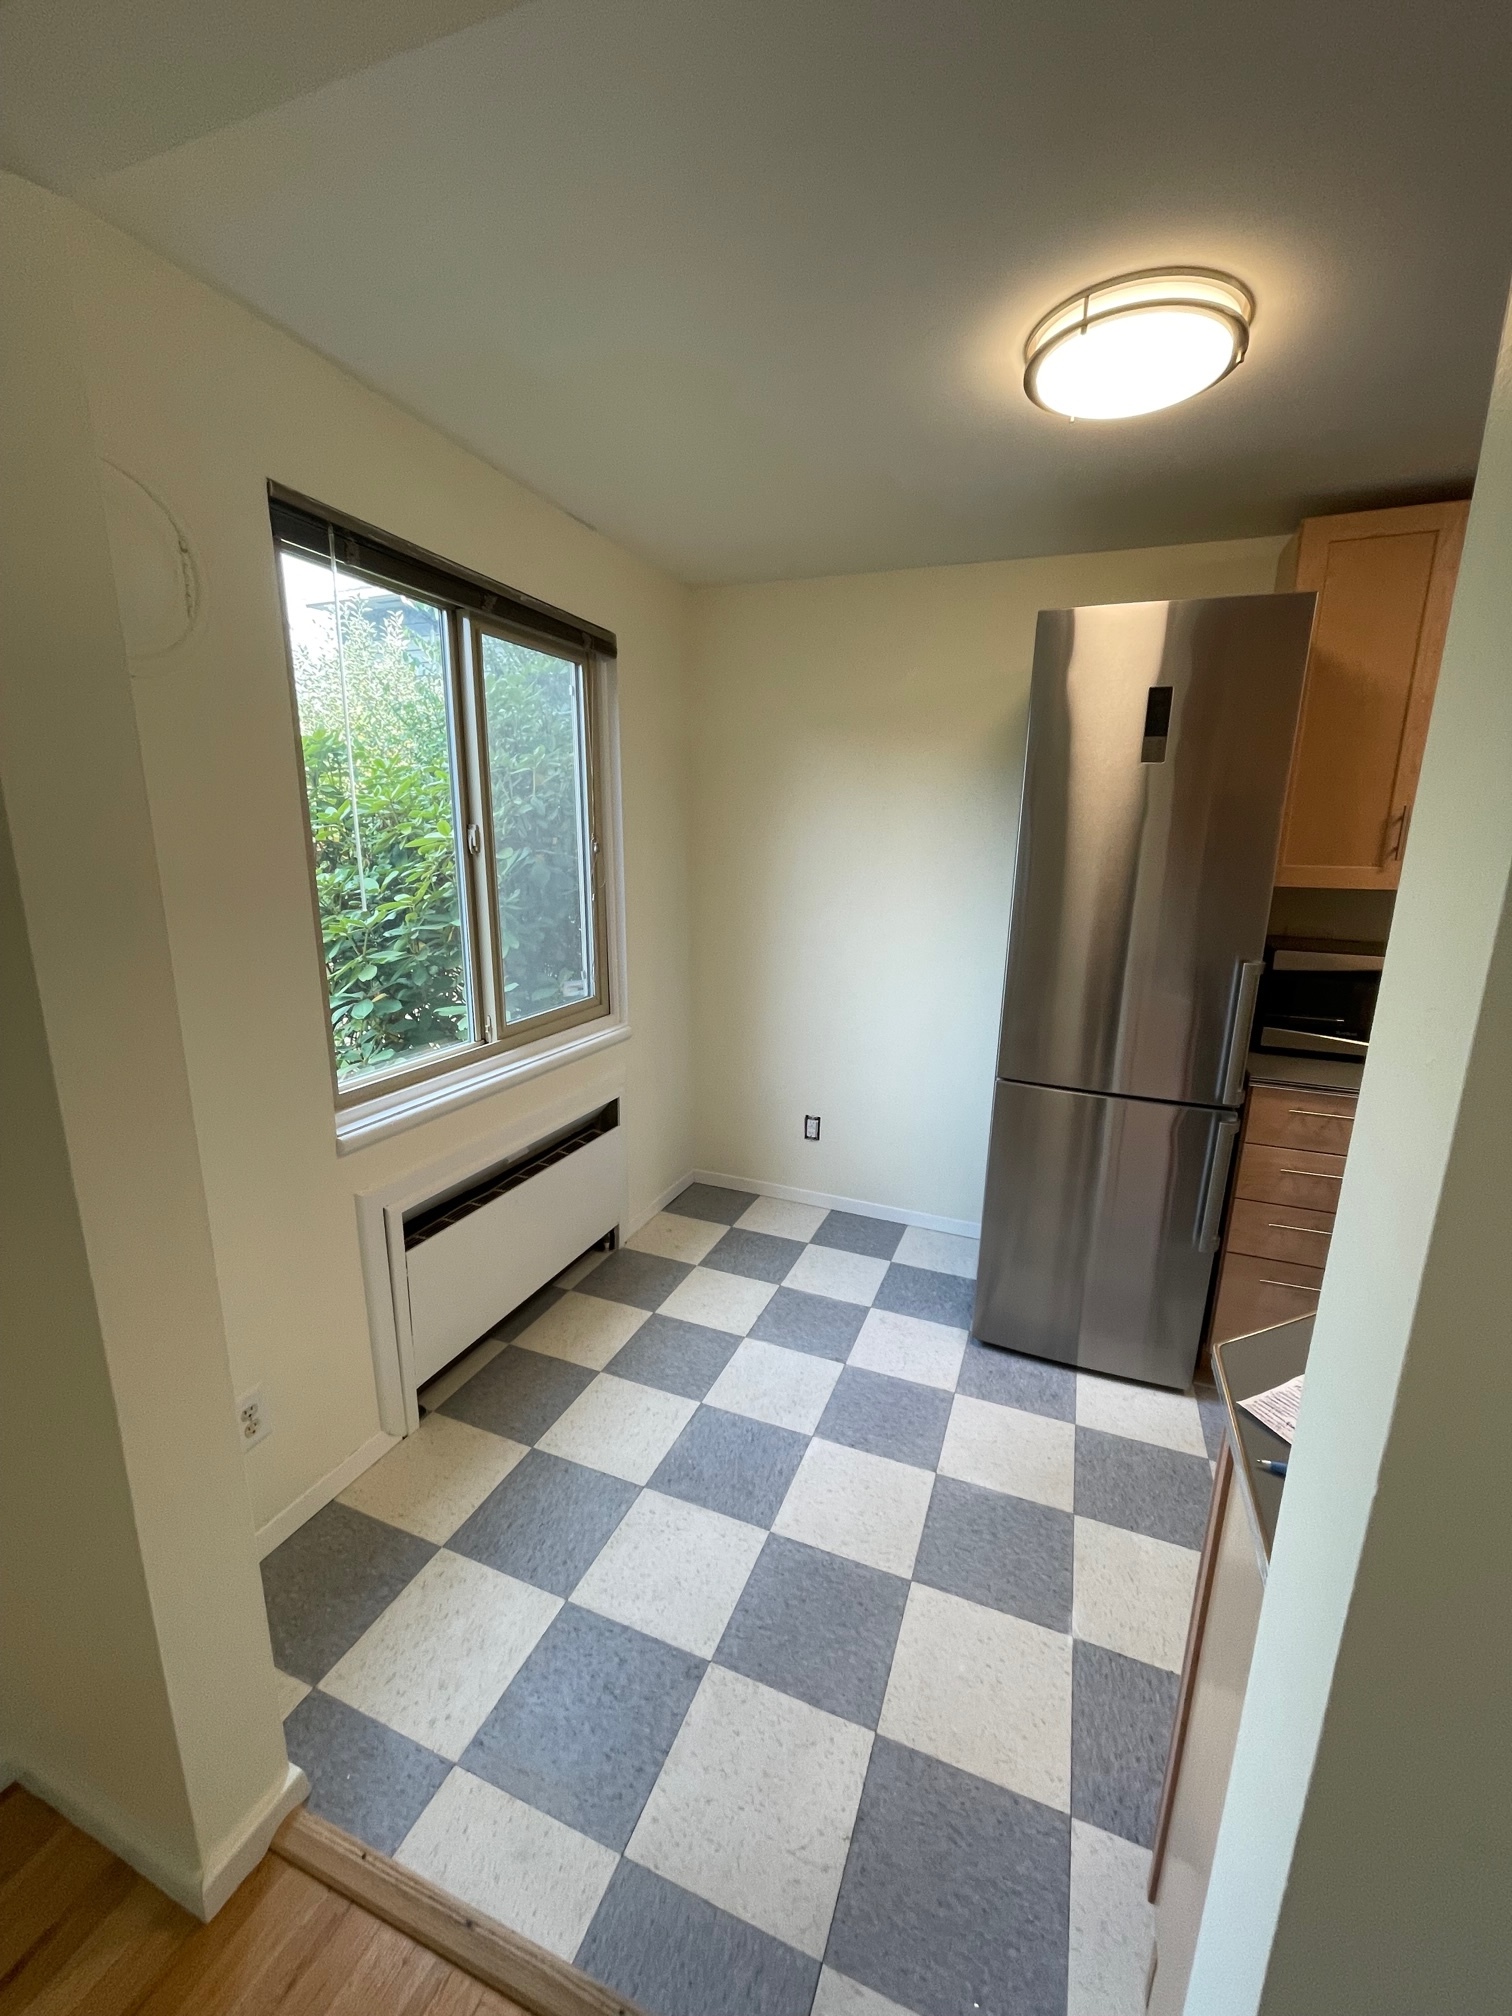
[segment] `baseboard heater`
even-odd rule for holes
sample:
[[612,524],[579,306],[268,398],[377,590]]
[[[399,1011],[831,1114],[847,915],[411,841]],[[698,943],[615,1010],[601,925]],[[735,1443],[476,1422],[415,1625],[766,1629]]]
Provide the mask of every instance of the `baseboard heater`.
[[614,1230],[620,1215],[624,1178],[623,1140],[617,1099],[552,1134],[504,1162],[475,1173],[459,1186],[410,1207],[403,1215],[403,1244],[416,1386],[423,1384],[577,1257]]

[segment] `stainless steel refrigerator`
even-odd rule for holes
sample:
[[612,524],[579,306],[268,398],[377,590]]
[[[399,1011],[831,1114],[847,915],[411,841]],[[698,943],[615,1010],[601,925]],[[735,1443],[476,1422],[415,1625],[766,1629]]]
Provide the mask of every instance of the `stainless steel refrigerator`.
[[1210,1286],[1267,922],[1314,598],[1299,594],[1099,606],[1040,613],[973,1324],[982,1340],[1061,1362],[1180,1389],[1191,1381]]

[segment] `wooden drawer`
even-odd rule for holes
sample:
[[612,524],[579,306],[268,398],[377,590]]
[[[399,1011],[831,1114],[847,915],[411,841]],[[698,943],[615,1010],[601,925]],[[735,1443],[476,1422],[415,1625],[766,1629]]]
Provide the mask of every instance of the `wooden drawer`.
[[1315,1312],[1324,1269],[1230,1251],[1225,1254],[1210,1335],[1211,1342],[1218,1342]]
[[1347,1151],[1356,1105],[1356,1096],[1298,1089],[1257,1086],[1250,1090],[1247,1113],[1245,1145],[1256,1143],[1270,1146],[1307,1149],[1343,1156]]
[[1238,1198],[1233,1203],[1226,1244],[1230,1252],[1263,1258],[1287,1261],[1310,1268],[1322,1268],[1326,1263],[1335,1214]]
[[1292,1206],[1311,1211],[1332,1213],[1336,1209],[1345,1162],[1343,1154],[1324,1154],[1301,1149],[1271,1146],[1247,1141],[1240,1158],[1235,1185],[1235,1198]]

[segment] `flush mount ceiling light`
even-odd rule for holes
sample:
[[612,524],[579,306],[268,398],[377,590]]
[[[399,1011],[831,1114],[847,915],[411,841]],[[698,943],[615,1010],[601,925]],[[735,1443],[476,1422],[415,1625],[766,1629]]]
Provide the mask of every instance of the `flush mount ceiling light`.
[[1085,289],[1056,307],[1035,326],[1025,347],[1024,388],[1029,398],[1042,408],[1075,419],[1116,419],[1157,411],[1193,397],[1228,375],[1244,358],[1255,304],[1248,290],[1237,279],[1211,270],[1170,268],[1128,274]]

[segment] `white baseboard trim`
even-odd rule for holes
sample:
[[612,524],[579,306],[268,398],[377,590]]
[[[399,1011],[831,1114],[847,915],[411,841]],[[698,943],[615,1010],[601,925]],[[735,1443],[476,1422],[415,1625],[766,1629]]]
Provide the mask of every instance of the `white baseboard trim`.
[[60,1778],[24,1767],[13,1773],[15,1779],[192,1914],[205,1921],[212,1917],[262,1858],[281,1820],[310,1795],[304,1771],[286,1762],[282,1776],[207,1859],[203,1869],[187,1866],[158,1848],[143,1844],[126,1816],[101,1803],[97,1793]]
[[[895,1206],[789,1186],[749,1177],[698,1169],[686,1181],[696,1181],[724,1187],[754,1191],[759,1194],[803,1204],[898,1222],[974,1240],[980,1237],[980,1222],[951,1218]],[[672,1197],[683,1185],[677,1185],[667,1196]]]
[[264,1558],[393,1447],[398,1439],[379,1430],[343,1461],[296,1498],[293,1502],[255,1531],[254,1538],[258,1559]]
[[207,1921],[214,1916],[263,1858],[281,1821],[309,1797],[310,1787],[302,1768],[287,1762],[283,1779],[208,1856],[200,1887],[200,1903],[188,1903],[188,1908]]

